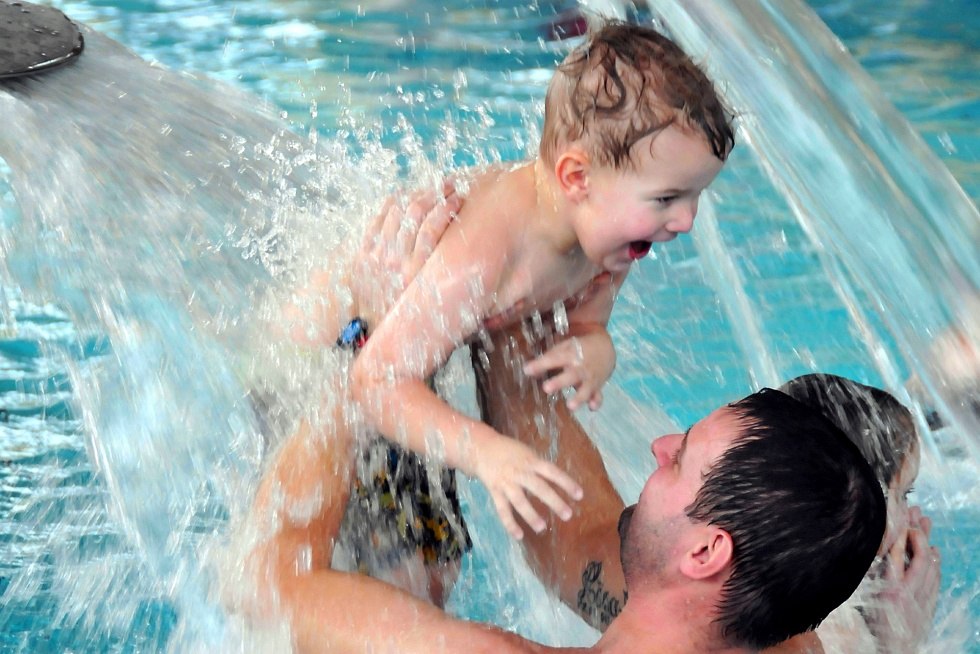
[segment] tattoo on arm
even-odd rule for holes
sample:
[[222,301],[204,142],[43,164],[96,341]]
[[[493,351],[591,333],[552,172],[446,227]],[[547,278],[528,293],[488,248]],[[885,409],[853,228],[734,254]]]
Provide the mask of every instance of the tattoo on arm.
[[603,585],[602,578],[602,563],[595,561],[590,561],[583,570],[582,577],[582,586],[577,595],[577,607],[585,619],[592,625],[600,630],[605,630],[616,616],[620,614],[629,594],[624,590],[621,596],[611,594]]

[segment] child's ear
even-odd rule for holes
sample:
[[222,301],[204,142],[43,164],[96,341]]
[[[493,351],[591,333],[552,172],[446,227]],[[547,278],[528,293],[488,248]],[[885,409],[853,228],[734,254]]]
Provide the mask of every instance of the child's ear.
[[569,200],[576,203],[585,200],[588,196],[588,187],[590,167],[588,155],[579,148],[574,147],[566,150],[560,154],[556,161],[554,170],[559,187]]
[[681,572],[690,579],[707,579],[724,571],[732,561],[733,551],[733,542],[730,534],[723,529],[707,525],[685,553],[681,563]]

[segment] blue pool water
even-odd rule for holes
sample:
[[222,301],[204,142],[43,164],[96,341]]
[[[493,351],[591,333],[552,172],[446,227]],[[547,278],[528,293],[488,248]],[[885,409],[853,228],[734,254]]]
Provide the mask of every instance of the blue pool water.
[[[551,67],[567,46],[553,39],[558,25],[570,25],[576,3],[569,1],[417,2],[216,1],[205,4],[189,0],[127,1],[54,2],[71,16],[168,68],[198,72],[257,95],[281,111],[297,133],[329,135],[355,124],[379,124],[380,141],[399,151],[406,133],[397,127],[402,116],[425,144],[444,138],[447,122],[471,131],[450,154],[456,165],[522,157],[534,143],[524,124],[536,122]],[[111,354],[102,336],[78,331],[55,297],[22,297],[16,285],[4,284],[0,318],[0,652],[159,651],[178,638],[187,601],[175,597],[172,579],[142,559],[104,508],[115,501],[98,473],[73,404],[70,376]],[[883,385],[882,369],[822,269],[818,252],[747,148],[740,145],[717,186],[718,231],[755,313],[772,367],[782,380],[810,370],[824,370]],[[944,162],[975,204],[980,198],[980,21],[974,0],[897,1],[892,2],[812,0],[811,5]],[[744,349],[717,285],[701,264],[707,252],[699,234],[657,251],[628,287],[612,325],[621,352],[615,385],[634,401],[659,407],[680,426],[753,389]],[[917,497],[936,518],[935,542],[945,551],[940,621],[951,629],[977,634],[980,556],[972,549],[980,534],[980,509],[975,458],[945,451],[926,459]],[[461,588],[477,598],[456,600],[457,610],[537,635],[536,627],[520,616],[519,601],[495,583],[486,554],[477,554],[468,564]],[[188,517],[187,531],[219,534],[226,515],[222,506],[210,506]],[[7,225],[18,210],[0,174],[0,202]],[[868,317],[886,350],[900,349],[875,313]],[[491,531],[477,551],[502,547],[500,536]],[[894,357],[903,376],[913,366],[900,352]],[[651,436],[637,423],[642,449]]]

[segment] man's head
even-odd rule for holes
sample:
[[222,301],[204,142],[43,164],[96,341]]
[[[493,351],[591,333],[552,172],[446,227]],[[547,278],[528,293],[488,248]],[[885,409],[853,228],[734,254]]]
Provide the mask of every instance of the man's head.
[[650,28],[612,21],[595,31],[560,64],[548,88],[540,155],[547,164],[554,165],[560,151],[572,144],[582,145],[594,165],[622,169],[636,165],[634,147],[647,136],[654,135],[673,124],[702,134],[716,158],[725,160],[734,145],[731,116],[708,78],[674,42]]
[[716,411],[683,434],[662,437],[652,445],[658,464],[624,529],[623,566],[631,596],[645,588],[681,586],[714,594],[715,618],[722,640],[730,645],[763,648],[814,627],[853,592],[873,560],[885,526],[885,502],[870,466],[843,433],[816,411],[779,392],[766,389]]

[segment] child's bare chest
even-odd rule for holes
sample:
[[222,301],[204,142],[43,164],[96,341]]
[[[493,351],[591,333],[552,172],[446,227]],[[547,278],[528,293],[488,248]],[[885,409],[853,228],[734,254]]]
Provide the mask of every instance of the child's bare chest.
[[550,257],[543,257],[519,265],[506,276],[492,295],[493,303],[490,313],[484,324],[488,329],[497,329],[511,325],[538,312],[545,313],[552,311],[560,304],[569,308],[587,299],[594,281],[602,277],[600,268],[587,261],[566,262]]

